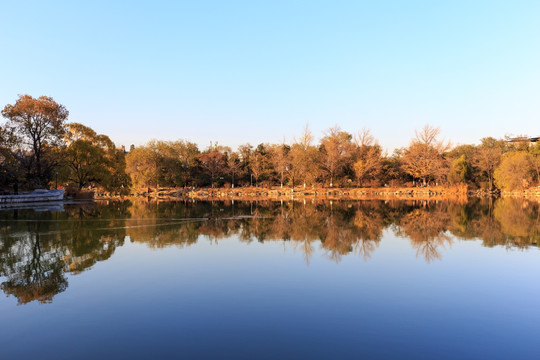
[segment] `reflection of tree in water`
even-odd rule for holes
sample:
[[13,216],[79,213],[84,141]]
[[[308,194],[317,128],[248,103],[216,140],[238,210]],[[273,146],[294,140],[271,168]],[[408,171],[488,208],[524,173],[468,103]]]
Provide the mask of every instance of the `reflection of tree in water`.
[[384,215],[382,211],[382,202],[371,202],[359,203],[354,219],[354,225],[357,230],[357,240],[353,247],[355,253],[362,257],[366,260],[370,258],[376,247],[378,247],[382,236],[383,229],[390,225],[385,222]]
[[246,219],[242,222],[241,240],[248,241],[254,237],[261,241],[280,241],[289,244],[293,249],[301,251],[307,264],[315,250],[314,243],[320,240],[321,247],[326,251],[329,258],[337,262],[345,255],[354,251],[363,256],[368,257],[375,248],[382,235],[382,230],[390,223],[385,223],[383,215],[384,202],[337,203],[330,206],[324,203],[315,203],[282,202],[265,204],[249,211],[256,218]]
[[481,239],[485,246],[501,245],[510,248],[524,248],[538,243],[540,236],[539,204],[516,199],[473,200],[465,204],[437,202],[400,201],[312,202],[205,202],[199,203],[142,201],[101,203],[91,206],[66,207],[66,212],[0,211],[0,274],[4,279],[1,288],[6,294],[16,296],[20,304],[35,300],[49,303],[56,294],[65,290],[68,285],[65,273],[75,274],[90,268],[97,262],[110,258],[117,247],[123,245],[124,238],[129,237],[131,241],[143,243],[152,248],[171,246],[185,247],[200,241],[200,237],[216,243],[220,239],[234,236],[243,242],[278,242],[301,253],[308,265],[318,245],[331,260],[338,262],[345,256],[354,253],[366,260],[370,258],[381,242],[384,230],[390,227],[399,235],[408,237],[417,254],[429,262],[441,258],[441,249],[452,242],[450,234],[461,239]]
[[500,225],[501,232],[505,235],[502,237],[503,245],[510,248],[516,247],[519,248],[526,248],[532,244],[538,245],[540,238],[540,213],[539,204],[514,198],[505,198],[497,201],[493,210],[494,217]]
[[327,214],[314,204],[308,204],[292,203],[288,211],[288,217],[291,219],[289,232],[291,236],[292,244],[293,248],[302,252],[306,264],[309,264],[312,255],[314,251],[313,243],[318,240],[322,240],[321,235],[325,229],[325,219]]
[[117,246],[122,245],[124,231],[114,229],[119,222],[111,218],[111,214],[126,216],[116,204],[111,206],[86,206],[69,208],[64,212],[34,212],[30,210],[18,211],[5,211],[0,213],[0,276],[5,277],[1,287],[6,294],[16,296],[20,305],[35,300],[43,303],[52,301],[53,297],[69,287],[65,272],[77,273],[89,268],[97,262],[109,258]]
[[67,280],[64,276],[62,259],[63,255],[62,251],[53,247],[46,243],[42,244],[38,233],[26,234],[13,238],[14,242],[10,244],[13,251],[6,253],[2,250],[2,258],[0,270],[0,275],[8,277],[6,281],[1,284],[2,290],[8,295],[13,295],[18,298],[19,304],[24,304],[37,299],[41,303],[51,302],[53,297],[58,293],[63,292],[68,286]]
[[412,246],[416,249],[417,256],[422,255],[428,263],[436,259],[440,259],[441,255],[439,251],[439,247],[444,247],[445,244],[452,245],[452,238],[445,233],[448,228],[450,218],[448,212],[435,205],[435,209],[427,208],[418,208],[407,214],[403,217],[397,230],[399,236],[408,236]]
[[[484,246],[490,247],[497,246],[504,246],[509,249],[516,248],[525,249],[532,245],[537,246],[540,239],[540,219],[539,204],[528,200],[511,198],[502,198],[497,200],[489,199],[473,200],[466,204],[460,212],[466,215],[466,221],[464,215],[458,215],[458,210],[449,211],[453,219],[461,216],[461,220],[454,220],[451,229],[452,233],[462,239],[481,239]],[[458,227],[455,222],[462,225]]]
[[[201,234],[215,243],[220,238],[236,236],[243,242],[257,241],[261,242],[278,241],[302,252],[307,262],[313,253],[315,242],[320,241],[321,246],[334,261],[339,261],[342,256],[354,252],[367,260],[380,243],[384,229],[393,226],[399,234],[410,237],[412,246],[428,261],[441,258],[440,248],[451,243],[450,234],[462,239],[482,239],[485,245],[525,246],[536,242],[538,227],[538,205],[528,205],[520,208],[515,205],[505,205],[506,199],[492,200],[474,199],[467,203],[412,201],[381,201],[335,202],[331,205],[326,202],[275,202],[269,201],[233,202],[134,202],[129,209],[131,216],[126,230],[132,241],[143,242],[152,247],[185,246],[196,243]],[[514,225],[527,230],[519,235],[510,225]],[[515,204],[524,204],[520,199]]]
[[351,252],[353,248],[353,244],[356,239],[350,225],[350,222],[346,221],[345,210],[340,208],[339,210],[332,208],[329,214],[326,215],[324,221],[324,231],[321,235],[321,247],[326,250],[329,257],[331,259],[335,262],[339,262],[342,256]]
[[196,243],[200,235],[205,235],[212,239],[217,240],[226,234],[225,227],[220,223],[209,224],[215,222],[211,219],[213,212],[220,214],[219,210],[210,202],[199,203],[166,201],[159,202],[153,201],[135,201],[130,208],[131,217],[126,224],[126,231],[132,242],[142,242],[153,248],[163,248],[169,246],[185,247]]
[[[493,213],[494,207],[494,203],[493,199],[488,199],[477,206],[472,209],[474,209],[469,223],[471,229],[470,233],[472,238],[478,238],[482,240],[484,246],[491,247],[503,244],[505,243],[505,236],[501,229],[501,225],[495,218]],[[497,202],[501,200],[500,198]]]

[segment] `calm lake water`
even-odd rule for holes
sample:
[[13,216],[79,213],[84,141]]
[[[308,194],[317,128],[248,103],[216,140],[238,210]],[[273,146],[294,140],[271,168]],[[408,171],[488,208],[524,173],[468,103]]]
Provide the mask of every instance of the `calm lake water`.
[[540,251],[540,216],[538,203],[511,199],[494,200],[476,200],[465,204],[405,201],[212,203],[154,202],[116,202],[81,205],[65,205],[64,209],[0,211],[0,316],[0,359],[160,358],[309,359],[361,358],[464,359],[540,359]]

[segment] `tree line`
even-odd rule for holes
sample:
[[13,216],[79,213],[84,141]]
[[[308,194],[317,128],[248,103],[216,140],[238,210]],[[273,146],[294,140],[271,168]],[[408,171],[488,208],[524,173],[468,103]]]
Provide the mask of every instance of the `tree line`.
[[197,144],[186,140],[170,141],[153,140],[142,146],[131,146],[128,152],[116,147],[108,136],[97,133],[85,125],[67,122],[69,111],[49,97],[34,98],[28,95],[21,95],[13,105],[7,104],[1,112],[6,121],[0,128],[0,186],[17,188],[20,183],[26,188],[51,187],[58,182],[81,189],[88,186],[98,186],[111,193],[128,194],[134,189],[168,187],[302,186],[331,187],[420,186],[466,184],[473,189],[492,189],[513,190],[527,188],[540,184],[540,141],[533,145],[524,136],[522,141],[485,137],[479,144],[452,146],[440,138],[440,129],[428,125],[417,131],[409,146],[386,153],[368,129],[364,128],[354,135],[336,126],[327,129],[318,143],[306,124],[302,134],[289,143],[262,143],[255,146],[246,143],[233,150],[216,142],[201,151]]
[[6,121],[0,128],[0,186],[4,188],[12,187],[17,193],[20,185],[23,189],[47,188],[62,184],[73,186],[79,189],[92,185],[100,186],[107,191],[128,194],[131,181],[126,171],[125,153],[122,149],[118,149],[108,136],[97,133],[89,127],[81,124],[67,122],[69,111],[50,97],[42,96],[36,99],[29,95],[20,95],[15,104],[7,104],[1,112]]

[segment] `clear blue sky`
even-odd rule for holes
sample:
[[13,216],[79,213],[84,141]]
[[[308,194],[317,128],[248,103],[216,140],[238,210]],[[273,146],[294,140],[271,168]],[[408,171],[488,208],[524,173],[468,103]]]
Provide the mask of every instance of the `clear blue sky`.
[[109,136],[118,144],[141,144],[153,138],[167,140],[188,139],[205,148],[211,140],[234,147],[242,143],[277,142],[298,136],[307,121],[316,137],[336,123],[352,134],[367,126],[386,149],[407,145],[415,130],[427,123],[440,127],[444,137],[455,143],[476,143],[484,136],[501,137],[508,133],[540,136],[540,1],[200,1],[3,1],[0,11],[0,36],[2,47],[0,59],[0,106],[14,102],[18,94],[49,95],[70,110],[70,121],[83,123]]

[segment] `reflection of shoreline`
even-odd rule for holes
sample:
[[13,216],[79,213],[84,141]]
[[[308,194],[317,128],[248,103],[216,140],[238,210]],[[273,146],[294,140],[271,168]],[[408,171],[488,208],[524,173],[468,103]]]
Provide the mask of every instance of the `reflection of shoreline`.
[[526,249],[531,246],[536,248],[540,240],[540,205],[536,202],[509,198],[505,199],[476,199],[465,203],[419,200],[398,200],[342,201],[306,199],[295,201],[163,201],[154,199],[127,201],[106,201],[66,206],[65,212],[38,212],[31,210],[0,212],[0,275],[4,293],[16,296],[20,304],[32,301],[50,302],[57,293],[64,291],[68,285],[65,273],[78,274],[111,257],[127,238],[131,242],[146,244],[149,248],[188,247],[204,239],[213,243],[235,236],[240,242],[280,243],[291,246],[303,254],[304,261],[308,264],[316,249],[320,248],[329,259],[337,263],[345,256],[356,255],[367,262],[377,250],[387,230],[407,240],[419,259],[429,262],[442,259],[444,249],[448,249],[454,240],[480,240],[485,247],[502,246],[508,249]]
[[[408,200],[412,199],[425,200],[467,201],[467,196],[474,194],[468,191],[466,186],[440,186],[418,187],[391,187],[369,188],[327,188],[298,186],[293,189],[289,187],[249,187],[227,188],[200,188],[196,189],[170,188],[150,189],[146,189],[128,198],[136,199],[157,198],[164,200],[234,200],[238,201],[267,200],[313,199],[320,200],[384,200],[391,199]],[[100,197],[95,200],[119,200],[115,197]]]
[[501,197],[504,198],[522,198],[539,201],[540,203],[540,185],[539,187],[533,188],[527,190],[517,191],[502,191],[501,193]]
[[412,199],[455,200],[462,201],[467,199],[467,187],[436,187],[421,187],[399,188],[384,187],[378,188],[310,188],[296,187],[294,190],[290,188],[248,188],[226,189],[205,189],[189,192],[183,196],[196,199],[211,198],[231,199],[240,200],[248,200],[254,197],[258,198],[277,199],[311,199],[334,200],[374,200],[403,199],[408,200]]
[[419,200],[442,201],[461,203],[465,203],[472,199],[520,198],[540,202],[540,187],[519,191],[488,192],[481,190],[468,190],[464,187],[441,187],[383,188],[310,188],[296,187],[293,192],[291,188],[261,188],[202,188],[195,190],[188,190],[180,188],[163,188],[146,192],[137,193],[130,196],[101,196],[93,200],[100,201],[122,201],[128,199],[135,201],[150,199],[157,199],[163,201],[188,201],[192,200],[203,201],[225,201],[229,200],[240,201],[300,201],[307,200],[326,201],[369,200]]

